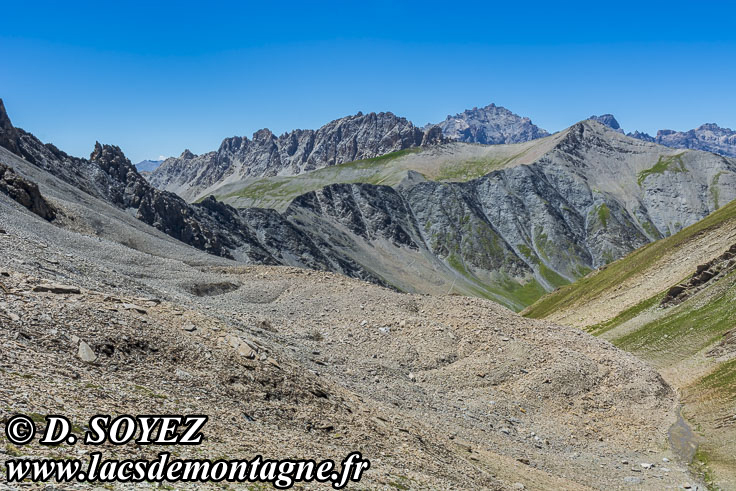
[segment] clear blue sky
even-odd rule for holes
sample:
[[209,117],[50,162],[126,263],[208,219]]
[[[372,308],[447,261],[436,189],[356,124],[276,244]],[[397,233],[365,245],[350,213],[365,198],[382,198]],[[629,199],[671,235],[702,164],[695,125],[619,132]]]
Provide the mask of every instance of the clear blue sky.
[[730,2],[530,2],[372,2],[173,2],[5,2],[0,37],[0,93],[14,123],[74,155],[88,156],[95,140],[120,145],[132,161],[178,154],[186,147],[198,154],[218,147],[223,137],[251,134],[264,126],[278,134],[296,128],[315,128],[335,118],[361,111],[391,111],[422,125],[466,109],[495,101],[552,132],[592,115],[611,111],[627,131],[638,129],[652,133],[661,128],[687,130],[708,121],[736,128],[736,7]]

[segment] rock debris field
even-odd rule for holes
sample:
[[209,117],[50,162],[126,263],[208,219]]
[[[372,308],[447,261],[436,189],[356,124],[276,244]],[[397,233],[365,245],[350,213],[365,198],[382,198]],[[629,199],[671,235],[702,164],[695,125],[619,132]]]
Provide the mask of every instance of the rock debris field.
[[[697,484],[667,446],[667,431],[677,418],[677,396],[652,368],[636,358],[578,330],[523,318],[490,301],[456,296],[407,295],[339,275],[284,267],[250,266],[202,253],[175,241],[106,205],[84,208],[54,200],[62,216],[52,225],[0,194],[0,420],[17,413],[32,415],[63,414],[71,419],[79,435],[93,414],[208,414],[202,445],[170,447],[177,458],[248,459],[258,454],[272,458],[341,459],[354,450],[372,462],[358,489],[617,489],[634,485],[642,489],[676,489]],[[81,457],[90,450],[84,446],[13,446],[1,436],[0,458]],[[104,458],[154,458],[160,448],[104,445]]]

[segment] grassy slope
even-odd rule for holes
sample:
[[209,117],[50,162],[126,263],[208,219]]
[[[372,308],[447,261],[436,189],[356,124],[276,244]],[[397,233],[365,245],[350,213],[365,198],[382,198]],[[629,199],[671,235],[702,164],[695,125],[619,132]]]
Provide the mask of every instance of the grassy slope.
[[[707,234],[711,229],[730,226],[736,226],[736,202],[732,202],[700,221],[667,238],[651,243],[635,251],[624,258],[609,264],[606,268],[593,273],[572,284],[561,288],[541,299],[524,312],[525,316],[536,318],[544,318],[555,312],[572,309],[576,306],[584,306],[587,301],[602,295],[608,290],[612,290],[625,280],[638,276],[655,262],[674,254],[678,247],[702,234]],[[663,285],[664,289],[672,285]]]
[[257,178],[237,187],[233,191],[229,185],[214,195],[218,200],[231,203],[238,198],[244,198],[253,202],[252,206],[262,206],[271,207],[283,211],[291,200],[302,194],[320,189],[329,184],[359,182],[364,183],[394,185],[400,181],[401,177],[399,170],[390,165],[391,161],[413,153],[417,153],[420,149],[413,148],[395,152],[371,159],[366,159],[337,165],[294,176],[284,176]]
[[[671,384],[679,389],[684,404],[683,413],[700,436],[700,446],[693,463],[693,469],[710,481],[712,489],[736,489],[736,417],[732,411],[736,400],[736,350],[719,357],[707,356],[708,352],[722,340],[725,333],[736,327],[736,273],[732,272],[709,285],[678,306],[663,308],[658,305],[670,285],[662,283],[660,291],[624,309],[612,309],[600,323],[582,326],[593,334],[606,338],[616,345],[654,364]],[[736,202],[733,202],[703,220],[670,237],[648,245],[601,270],[542,298],[523,313],[527,316],[541,318],[562,312],[582,311],[600,303],[599,298],[612,298],[622,282],[653,274],[651,265],[665,261],[677,262],[684,245],[693,240],[704,240],[725,232],[729,237],[736,228]],[[708,258],[699,258],[703,263]]]
[[213,195],[219,200],[237,207],[249,207],[253,206],[273,208],[283,212],[291,200],[302,194],[320,189],[331,184],[342,183],[365,183],[395,186],[404,178],[409,170],[418,172],[430,180],[443,181],[466,181],[480,177],[493,171],[513,164],[525,156],[531,157],[534,152],[551,144],[547,138],[522,144],[487,146],[466,145],[452,148],[449,154],[436,147],[406,149],[374,158],[355,161],[327,167],[294,176],[279,176],[250,179],[226,185],[216,190]]

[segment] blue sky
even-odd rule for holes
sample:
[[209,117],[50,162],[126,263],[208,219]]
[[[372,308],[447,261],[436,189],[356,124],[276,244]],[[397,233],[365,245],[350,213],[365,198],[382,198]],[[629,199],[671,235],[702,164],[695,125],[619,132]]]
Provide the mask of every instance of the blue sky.
[[186,147],[197,153],[216,149],[224,136],[249,135],[265,126],[278,134],[296,128],[315,128],[335,118],[361,111],[391,111],[422,125],[469,108],[496,102],[553,132],[594,114],[612,112],[628,132],[637,129],[652,133],[661,128],[685,130],[709,121],[736,129],[736,6],[727,2],[591,2],[421,2],[159,2],[12,2],[4,5],[0,43],[0,93],[14,123],[74,155],[88,156],[96,140],[119,145],[134,162],[163,155],[178,155]]

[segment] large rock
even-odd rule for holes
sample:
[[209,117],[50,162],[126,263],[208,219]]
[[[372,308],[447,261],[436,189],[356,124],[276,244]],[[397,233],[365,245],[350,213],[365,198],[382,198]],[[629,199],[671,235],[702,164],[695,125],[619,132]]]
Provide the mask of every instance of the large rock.
[[44,219],[50,221],[56,217],[56,209],[42,195],[37,185],[21,177],[10,168],[0,163],[0,192],[4,193],[32,212]]
[[80,341],[78,348],[78,357],[86,363],[92,363],[97,360],[97,356],[89,345],[84,341]]
[[43,284],[37,285],[33,288],[33,292],[38,292],[36,293],[44,292],[56,294],[80,294],[81,292],[79,288],[77,287],[54,283],[41,283]]

